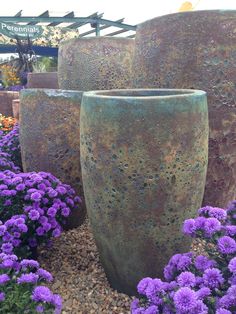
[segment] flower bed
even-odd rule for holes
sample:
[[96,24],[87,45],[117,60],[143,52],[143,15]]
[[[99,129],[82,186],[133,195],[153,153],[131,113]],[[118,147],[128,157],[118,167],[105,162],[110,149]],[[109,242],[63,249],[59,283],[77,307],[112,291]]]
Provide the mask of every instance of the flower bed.
[[194,219],[189,219],[184,222],[183,231],[188,236],[201,239],[203,244],[206,255],[195,255],[191,252],[183,254],[177,254],[172,257],[164,270],[164,274],[165,282],[159,279],[145,278],[140,281],[137,287],[140,298],[135,300],[132,305],[131,310],[132,314],[139,314],[143,313],[148,314],[162,313],[197,314],[225,314],[236,313],[236,200],[226,210],[209,206],[198,209],[199,216]]
[[62,304],[61,296],[52,293],[50,289],[42,284],[44,283],[51,282],[53,279],[51,274],[45,270],[41,268],[37,261],[33,260],[24,259],[20,261],[16,255],[0,253],[0,284],[1,288],[0,297],[0,313],[59,313],[61,312]]
[[71,211],[75,209],[79,210],[80,198],[75,195],[75,191],[68,185],[64,184],[50,173],[41,172],[21,173],[21,160],[19,138],[19,128],[13,119],[7,119],[2,117],[2,129],[0,135],[0,313],[61,313],[62,303],[60,296],[53,294],[49,288],[41,284],[43,282],[52,282],[52,275],[48,272],[40,267],[38,262],[34,260],[24,259],[31,255],[40,244],[48,244],[51,238],[60,236],[62,227]]

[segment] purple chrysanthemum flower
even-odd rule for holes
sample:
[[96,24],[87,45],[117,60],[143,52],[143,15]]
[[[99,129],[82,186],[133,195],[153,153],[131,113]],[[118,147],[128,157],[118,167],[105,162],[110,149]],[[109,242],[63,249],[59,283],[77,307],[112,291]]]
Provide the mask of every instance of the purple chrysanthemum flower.
[[0,302],[4,301],[5,299],[5,293],[1,292],[0,293]]
[[10,278],[7,274],[3,274],[1,275],[0,276],[0,285],[3,285],[10,280]]
[[153,279],[149,277],[145,277],[147,278],[144,278],[139,282],[137,286],[137,290],[140,294],[144,295],[146,294],[146,290],[148,286],[152,281]]
[[227,217],[227,213],[224,209],[216,207],[206,206],[207,207],[200,208],[198,211],[199,215],[202,215],[206,217],[213,217],[221,221],[225,221]]
[[38,220],[40,216],[39,212],[36,210],[30,210],[29,214],[28,214],[30,219],[34,221],[34,220]]
[[234,274],[236,274],[236,257],[235,257],[231,259],[228,266],[229,270]]
[[218,239],[217,247],[220,252],[220,253],[225,254],[234,254],[236,251],[236,243],[234,239],[228,236],[224,236]]
[[56,217],[55,216],[57,212],[56,208],[54,207],[50,207],[47,211],[48,216],[52,217]]
[[203,287],[201,288],[197,291],[196,292],[197,298],[200,300],[202,300],[207,297],[211,295],[211,290],[207,287]]
[[224,227],[227,237],[228,236],[234,237],[236,234],[236,225],[228,225]]
[[22,223],[23,224],[20,224],[18,225],[19,231],[24,232],[22,233],[26,233],[28,230],[28,229],[27,225]]
[[33,290],[32,299],[33,301],[40,302],[45,302],[50,303],[52,301],[53,297],[53,295],[49,288],[45,286],[38,286]]
[[205,233],[205,234],[207,237],[211,237],[213,234],[221,229],[221,224],[219,220],[215,218],[207,218],[205,222],[205,227],[204,225]]
[[224,279],[219,269],[216,268],[206,269],[203,275],[203,281],[205,286],[210,288],[213,289],[218,288],[224,283]]
[[191,311],[196,307],[197,303],[197,299],[196,294],[194,291],[187,287],[181,287],[174,295],[174,302],[176,309],[182,313],[188,312],[186,311]]
[[36,230],[37,235],[40,236],[44,235],[45,233],[45,231],[43,227],[38,227]]
[[17,283],[19,284],[30,283],[36,283],[38,280],[38,275],[37,275],[33,273],[29,273],[27,274],[23,274],[17,279]]
[[178,283],[180,287],[194,287],[196,283],[196,279],[194,274],[192,272],[186,271],[184,272],[182,272],[177,278],[177,283]]
[[208,307],[200,300],[199,299],[196,303],[196,305],[192,312],[192,313],[197,314],[208,314]]
[[62,195],[66,194],[66,190],[65,187],[61,186],[58,186],[56,189],[57,192]]
[[219,308],[221,309],[216,310],[216,314],[232,314],[232,312],[223,308]]
[[8,199],[4,202],[4,206],[7,206],[5,207],[10,206],[12,205],[12,201]]
[[189,267],[192,263],[192,257],[186,254],[182,254],[179,259],[177,265],[177,269],[181,271],[188,270]]
[[48,190],[48,194],[50,198],[55,198],[58,194],[59,193],[55,190],[51,188]]
[[35,309],[37,313],[44,313],[44,307],[41,305],[38,305],[38,307],[37,305]]
[[42,226],[46,233],[47,232],[52,229],[50,228],[52,227],[50,223],[44,223]]
[[47,271],[41,268],[40,267],[37,271],[37,275],[40,276],[40,277],[48,282],[51,282],[53,279],[52,274]]
[[156,305],[152,305],[150,306],[147,308],[146,308],[144,313],[147,314],[158,314],[159,312],[158,307]]
[[139,300],[138,299],[134,299],[131,303],[131,313],[132,313],[137,309],[139,308]]
[[39,192],[33,192],[30,197],[31,199],[32,200],[38,202],[41,200],[42,196]]
[[200,255],[196,257],[194,264],[197,269],[197,270],[201,271],[205,271],[206,269],[211,268],[215,266],[215,261],[211,260],[209,260],[206,256],[202,255]]
[[26,188],[25,184],[21,183],[17,185],[16,188],[17,191],[22,191]]
[[0,225],[0,236],[3,236],[7,230],[6,226],[4,225]]
[[59,237],[61,234],[61,230],[57,228],[53,230],[52,235],[54,237]]
[[61,310],[62,308],[62,297],[61,299],[60,295],[56,294],[54,294],[52,300],[52,304],[57,308],[55,309]]
[[13,250],[13,245],[10,243],[3,243],[1,247],[1,249],[4,253],[9,254],[11,254]]
[[64,217],[68,217],[70,214],[70,209],[68,207],[64,207],[61,211],[61,212]]
[[29,259],[24,259],[20,262],[20,266],[21,265],[23,269],[25,269],[29,267],[30,268],[34,268],[38,269],[39,267],[39,263],[37,261]]

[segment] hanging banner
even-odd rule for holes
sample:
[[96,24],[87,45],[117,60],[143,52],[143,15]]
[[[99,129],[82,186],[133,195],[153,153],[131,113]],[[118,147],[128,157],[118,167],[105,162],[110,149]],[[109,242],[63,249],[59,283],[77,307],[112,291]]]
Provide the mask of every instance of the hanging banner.
[[73,29],[56,27],[36,25],[22,25],[4,22],[0,20],[0,44],[10,44],[14,45],[16,43],[15,39],[18,38],[22,40],[27,40],[28,38],[33,41],[33,45],[53,47],[58,47],[61,42],[68,39],[75,38],[79,36],[79,32],[77,29]]

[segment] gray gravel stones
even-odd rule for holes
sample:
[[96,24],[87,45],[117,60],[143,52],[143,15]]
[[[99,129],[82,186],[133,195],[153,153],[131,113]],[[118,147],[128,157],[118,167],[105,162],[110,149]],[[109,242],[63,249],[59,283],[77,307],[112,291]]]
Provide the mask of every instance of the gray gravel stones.
[[126,314],[130,313],[130,308],[131,298],[124,294],[119,293],[111,288],[107,280],[103,269],[99,261],[99,256],[88,222],[83,225],[73,230],[64,232],[60,238],[53,241],[53,247],[49,249],[42,248],[39,253],[39,261],[42,267],[46,269],[52,273],[54,277],[54,281],[51,287],[54,293],[58,293],[64,298],[62,314],[85,314],[89,313]]

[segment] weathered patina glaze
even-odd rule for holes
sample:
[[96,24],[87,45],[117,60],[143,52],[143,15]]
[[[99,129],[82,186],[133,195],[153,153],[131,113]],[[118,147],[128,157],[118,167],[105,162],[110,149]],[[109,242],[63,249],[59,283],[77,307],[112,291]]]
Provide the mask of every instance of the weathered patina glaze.
[[209,137],[209,160],[206,186],[205,191],[203,205],[224,206],[231,200],[236,198],[235,184],[236,180],[236,68],[235,64],[236,56],[236,11],[195,11],[162,16],[145,22],[138,26],[136,36],[136,43],[134,63],[135,87],[142,88],[190,88],[206,90],[208,97],[210,136]]
[[65,89],[80,90],[84,91],[93,90],[99,90],[119,88],[127,88],[131,87],[131,83],[132,63],[134,51],[134,40],[126,38],[104,37],[93,37],[91,38],[78,38],[63,42],[59,47],[58,64],[58,78],[60,88]]
[[0,114],[1,114],[8,117],[12,117],[13,115],[12,103],[13,99],[15,99],[19,98],[19,92],[15,91],[0,91]]
[[82,223],[85,217],[85,208],[81,176],[80,157],[80,109],[82,96],[82,92],[44,89],[26,89],[21,93],[20,104],[20,141],[21,147],[23,168],[25,172],[34,171],[43,171],[51,173],[60,179],[63,183],[70,184],[76,191],[79,196],[81,196],[83,202],[81,208],[73,212],[70,217],[67,227],[70,228],[75,227]]
[[57,72],[34,72],[32,73],[28,73],[27,80],[27,88],[40,88],[55,89],[59,89]]
[[208,117],[206,97],[203,91],[179,90],[115,90],[111,91],[89,92],[84,94],[81,109],[81,162],[83,182],[88,212],[89,217],[102,263],[111,284],[115,289],[130,294],[135,293],[137,284],[140,279],[147,276],[154,277],[163,277],[163,267],[174,253],[187,251],[189,247],[189,240],[182,235],[181,228],[184,219],[194,216],[201,204],[204,190],[207,165],[208,143]]

